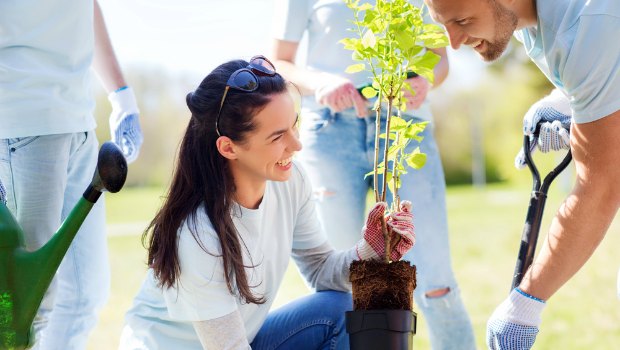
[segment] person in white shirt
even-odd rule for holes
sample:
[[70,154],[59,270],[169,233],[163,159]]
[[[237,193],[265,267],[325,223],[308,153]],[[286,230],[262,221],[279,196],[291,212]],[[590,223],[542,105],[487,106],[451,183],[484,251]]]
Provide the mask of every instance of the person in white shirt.
[[[120,349],[249,349],[334,349],[349,349],[344,322],[345,311],[352,308],[348,267],[356,259],[379,259],[383,253],[383,238],[380,227],[386,204],[379,202],[370,213],[360,241],[348,251],[335,251],[328,243],[317,217],[310,183],[306,174],[292,158],[301,148],[297,132],[298,114],[294,100],[296,90],[279,75],[269,60],[257,55],[249,61],[237,60],[220,65],[185,99],[192,116],[181,144],[174,176],[166,200],[145,233],[149,268],[145,281],[126,317]],[[301,272],[316,292],[269,312],[291,257],[295,260]],[[405,201],[400,211],[389,215],[386,221],[394,238],[400,238],[391,258],[398,260],[414,243],[412,216],[409,203]]]
[[[620,137],[620,45],[616,45],[620,24],[620,2],[613,0],[572,0],[550,1],[514,0],[426,0],[432,17],[446,27],[452,48],[457,49],[463,45],[471,46],[485,61],[493,61],[502,55],[513,34],[523,43],[527,54],[557,89],[531,107],[524,117],[523,130],[525,135],[532,135],[542,120],[538,145],[541,151],[570,148],[575,163],[576,181],[572,191],[563,203],[552,222],[547,238],[542,241],[542,248],[518,287],[513,290],[508,298],[497,307],[487,323],[487,345],[492,349],[528,349],[532,347],[538,332],[545,303],[583,266],[603,239],[620,206],[620,166]],[[514,162],[518,168],[524,165],[521,153]],[[570,134],[563,129],[570,125]]]
[[[132,89],[128,87],[115,56],[98,2],[94,0],[21,0],[0,2],[0,176],[6,187],[7,206],[25,232],[25,249],[34,250],[45,244],[67,216],[91,181],[97,162],[98,148],[93,111],[95,102],[92,92],[91,66],[99,76],[113,107],[110,118],[111,138],[122,150],[129,163],[137,158],[142,141],[137,105]],[[94,206],[71,245],[39,309],[33,325],[36,349],[85,349],[89,333],[97,323],[97,313],[106,302],[109,292],[110,278],[105,231],[105,208],[102,199]]]

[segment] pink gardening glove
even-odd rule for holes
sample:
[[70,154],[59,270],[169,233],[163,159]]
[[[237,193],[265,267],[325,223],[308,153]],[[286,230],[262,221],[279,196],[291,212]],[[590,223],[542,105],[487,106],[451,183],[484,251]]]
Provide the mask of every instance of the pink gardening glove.
[[[414,226],[412,222],[413,217],[411,213],[411,202],[407,201],[403,201],[400,206],[401,211],[393,213],[386,217],[386,221],[391,237],[390,241],[392,246],[392,250],[390,258],[393,261],[398,261],[408,251],[409,251],[415,242]],[[384,214],[387,206],[386,202],[378,202],[370,212],[368,216],[366,224],[362,232],[364,238],[357,243],[356,249],[359,260],[382,259],[385,253],[385,248],[383,234],[381,228],[381,218]]]

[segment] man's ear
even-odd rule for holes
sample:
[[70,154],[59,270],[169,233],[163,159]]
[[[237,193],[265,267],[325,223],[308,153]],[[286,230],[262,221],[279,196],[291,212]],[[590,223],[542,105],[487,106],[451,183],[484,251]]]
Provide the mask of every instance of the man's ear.
[[216,141],[216,146],[220,154],[224,157],[231,160],[237,159],[236,146],[230,138],[226,136],[220,136]]

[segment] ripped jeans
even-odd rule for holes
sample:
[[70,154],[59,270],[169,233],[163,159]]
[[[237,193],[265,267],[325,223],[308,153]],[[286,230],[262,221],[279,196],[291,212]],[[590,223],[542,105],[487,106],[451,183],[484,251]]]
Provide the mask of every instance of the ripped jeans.
[[[464,306],[451,266],[445,199],[445,179],[438,150],[429,124],[423,134],[424,139],[420,144],[412,140],[408,147],[410,151],[419,146],[427,156],[426,166],[419,170],[408,169],[408,173],[402,177],[402,186],[399,190],[400,199],[412,201],[416,239],[416,245],[404,258],[417,266],[417,287],[414,298],[428,325],[433,349],[457,349],[462,350],[475,349],[475,341],[470,319]],[[317,196],[317,208],[320,219],[331,243],[338,249],[349,249],[360,239],[365,219],[367,192],[372,189],[372,176],[363,177],[373,169],[375,136],[375,118],[374,113],[363,119],[357,118],[352,108],[340,113],[331,113],[327,108],[304,113],[300,135],[303,148],[299,155],[299,159],[308,173]],[[427,296],[426,292],[442,290],[438,296]],[[407,120],[414,117],[402,116]]]

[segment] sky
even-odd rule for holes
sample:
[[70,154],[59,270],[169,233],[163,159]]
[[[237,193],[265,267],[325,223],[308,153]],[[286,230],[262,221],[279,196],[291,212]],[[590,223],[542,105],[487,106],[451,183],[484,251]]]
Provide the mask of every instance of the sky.
[[[122,66],[137,65],[146,65],[160,67],[170,72],[183,72],[203,77],[220,63],[237,58],[247,59],[259,53],[269,57],[271,41],[271,27],[274,0],[99,0],[117,56]],[[457,88],[467,88],[475,83],[479,72],[485,66],[470,48],[456,52],[449,49],[450,65],[450,74],[445,84]]]

